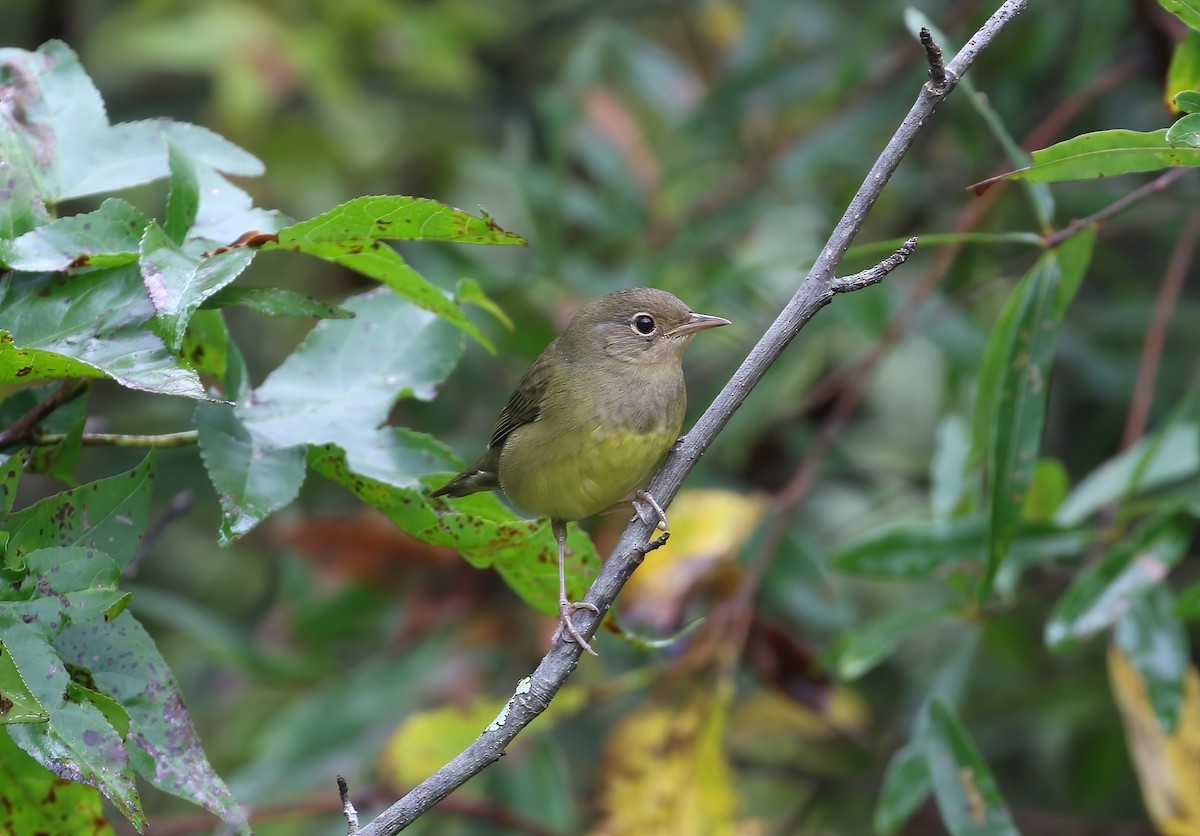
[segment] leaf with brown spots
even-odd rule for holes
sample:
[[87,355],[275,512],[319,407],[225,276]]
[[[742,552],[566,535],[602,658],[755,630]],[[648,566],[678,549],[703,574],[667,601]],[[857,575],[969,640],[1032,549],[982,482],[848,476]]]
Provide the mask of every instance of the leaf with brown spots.
[[78,546],[105,551],[122,569],[132,561],[145,529],[155,473],[156,454],[152,452],[133,470],[48,497],[12,515],[6,524],[11,534],[4,565],[9,568],[20,568],[25,554],[51,545]]
[[491,342],[464,313],[459,302],[420,275],[396,250],[385,244],[382,240],[416,240],[480,244],[527,244],[524,239],[499,227],[489,216],[478,217],[432,200],[403,196],[368,196],[352,200],[317,217],[280,230],[277,242],[264,242],[262,250],[288,249],[307,253],[346,267],[385,284],[403,298],[444,318],[492,350]]
[[29,451],[23,450],[14,454],[0,457],[0,510],[7,514],[11,511],[16,497],[16,491],[23,473]]
[[146,781],[161,790],[196,803],[243,830],[248,828],[244,814],[227,788],[207,760],[173,675],[142,625],[126,612],[110,622],[69,625],[54,642],[54,647],[67,662],[87,669],[101,691],[115,699],[129,714],[129,732],[125,742],[134,768]]
[[32,272],[53,271],[85,267],[108,267],[135,262],[138,258],[138,240],[149,219],[128,201],[110,197],[95,211],[61,218],[39,227],[11,241],[0,239],[0,259],[12,269]]
[[36,386],[55,380],[87,378],[102,378],[106,376],[103,371],[85,362],[48,350],[36,348],[21,348],[16,346],[11,335],[6,332],[0,332],[0,385]]
[[71,834],[75,836],[112,836],[114,831],[105,816],[101,795],[94,788],[58,777],[41,766],[12,742],[6,734],[0,733],[0,834]]
[[926,735],[926,758],[933,790],[943,822],[952,836],[1020,836],[991,771],[959,720],[949,707],[939,699],[934,699],[929,707],[929,723]]
[[[441,499],[430,499],[420,485],[401,487],[380,481],[353,469],[344,452],[333,444],[313,448],[309,456],[309,465],[327,478],[346,487],[366,503],[384,513],[394,523],[423,542],[455,548],[476,568],[494,568],[520,597],[542,613],[557,614],[557,546],[548,522],[523,520],[505,506],[494,494],[483,492],[456,499],[453,505]],[[568,527],[567,579],[569,596],[581,597],[601,567],[600,557],[587,534],[575,524]],[[427,481],[440,484],[445,479],[435,473]]]
[[62,658],[38,631],[19,619],[7,619],[0,613],[0,638],[34,695],[50,715],[47,723],[13,724],[7,727],[8,733],[18,746],[58,777],[87,784],[97,788],[140,830],[145,821],[134,782],[134,771],[122,739],[102,712],[88,701],[65,698],[70,686],[70,675]]

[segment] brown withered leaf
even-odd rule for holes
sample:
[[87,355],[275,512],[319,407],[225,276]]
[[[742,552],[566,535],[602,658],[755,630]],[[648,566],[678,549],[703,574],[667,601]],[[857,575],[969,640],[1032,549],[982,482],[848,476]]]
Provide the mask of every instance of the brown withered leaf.
[[806,646],[796,641],[779,626],[756,616],[752,624],[745,649],[747,663],[762,679],[774,686],[783,694],[803,705],[819,711],[825,708],[830,694],[830,677],[816,666],[815,654]]

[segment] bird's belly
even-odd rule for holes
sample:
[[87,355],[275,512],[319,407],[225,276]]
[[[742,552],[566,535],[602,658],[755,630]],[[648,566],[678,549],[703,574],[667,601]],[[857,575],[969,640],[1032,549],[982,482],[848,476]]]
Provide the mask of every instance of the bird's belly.
[[647,432],[619,431],[597,428],[583,437],[582,442],[563,450],[563,444],[541,443],[539,436],[545,427],[536,422],[519,429],[508,439],[500,458],[499,476],[502,488],[513,504],[526,513],[564,520],[577,520],[596,514],[618,502],[644,485],[677,438],[678,428],[657,427]]

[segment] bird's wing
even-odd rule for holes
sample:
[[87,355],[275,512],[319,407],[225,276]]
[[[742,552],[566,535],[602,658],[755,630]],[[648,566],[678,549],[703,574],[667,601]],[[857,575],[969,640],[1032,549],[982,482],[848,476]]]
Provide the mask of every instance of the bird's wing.
[[521,426],[535,421],[540,417],[542,402],[551,381],[553,366],[548,359],[548,351],[535,361],[526,372],[498,417],[489,442],[489,450],[502,444],[509,434]]

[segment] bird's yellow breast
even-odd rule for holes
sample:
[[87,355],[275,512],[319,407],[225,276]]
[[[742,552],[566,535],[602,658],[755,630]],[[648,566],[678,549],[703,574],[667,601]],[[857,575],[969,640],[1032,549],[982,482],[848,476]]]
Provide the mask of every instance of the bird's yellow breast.
[[507,441],[500,458],[500,482],[505,493],[516,507],[529,514],[564,520],[577,520],[596,514],[617,503],[644,485],[678,437],[679,427],[656,427],[647,432],[598,426],[585,433],[571,433],[571,442],[544,437],[551,427],[541,422],[534,422],[515,431]]

